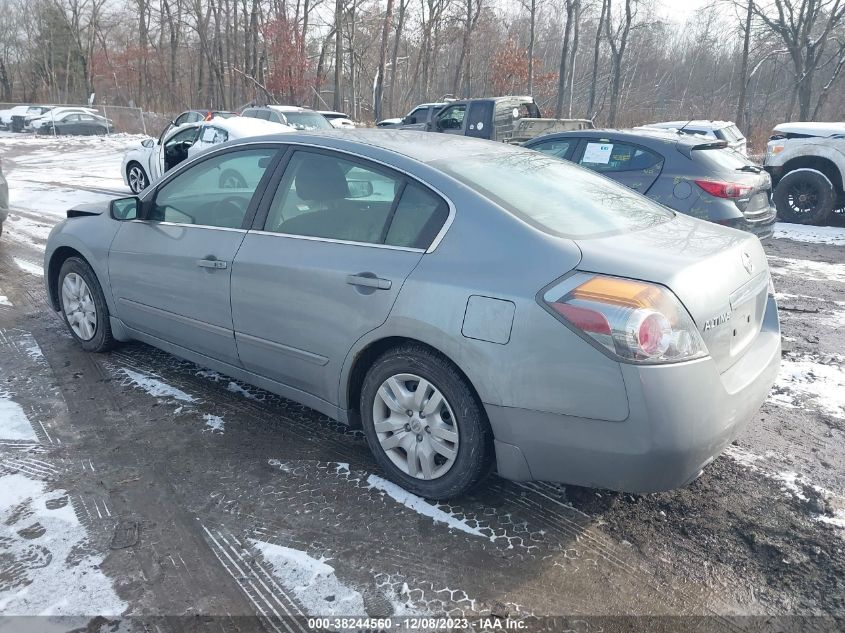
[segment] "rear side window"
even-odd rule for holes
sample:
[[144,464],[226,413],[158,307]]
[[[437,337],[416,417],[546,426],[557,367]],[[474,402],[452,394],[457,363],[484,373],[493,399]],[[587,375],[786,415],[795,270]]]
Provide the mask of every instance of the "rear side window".
[[504,146],[496,151],[488,151],[482,154],[465,156],[458,160],[443,160],[431,162],[432,166],[444,172],[477,191],[512,214],[542,231],[555,235],[572,239],[604,236],[630,232],[665,222],[674,217],[673,212],[613,181],[567,162],[527,149]]
[[705,165],[710,169],[721,171],[734,171],[739,170],[750,165],[754,167],[754,163],[734,150],[727,148],[721,149],[714,148],[710,149],[700,149],[691,151],[691,156],[694,161]]
[[654,166],[662,161],[662,156],[638,146],[624,143],[602,142],[588,142],[579,161],[581,165],[600,172],[616,172],[644,170]]
[[385,239],[386,244],[395,246],[426,249],[430,245],[447,219],[449,210],[445,202],[438,196],[413,183],[407,183],[397,205]]
[[551,156],[564,159],[568,159],[572,149],[577,143],[579,139],[556,139],[534,144],[530,148],[534,150],[542,152]]

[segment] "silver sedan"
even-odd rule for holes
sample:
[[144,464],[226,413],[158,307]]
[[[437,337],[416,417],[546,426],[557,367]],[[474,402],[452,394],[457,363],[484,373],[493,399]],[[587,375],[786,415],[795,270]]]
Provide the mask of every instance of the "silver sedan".
[[503,144],[414,132],[352,130],[266,137],[228,143],[185,163],[140,195],[102,205],[75,207],[50,235],[46,251],[45,277],[53,308],[63,315],[73,336],[87,351],[106,351],[120,341],[138,340],[286,397],[362,429],[382,470],[406,489],[429,498],[449,498],[475,486],[495,467],[499,476],[520,481],[538,479],[637,492],[666,490],[689,483],[734,439],[767,396],[780,364],[780,331],[766,257],[756,236],[677,214],[597,174],[536,152]]

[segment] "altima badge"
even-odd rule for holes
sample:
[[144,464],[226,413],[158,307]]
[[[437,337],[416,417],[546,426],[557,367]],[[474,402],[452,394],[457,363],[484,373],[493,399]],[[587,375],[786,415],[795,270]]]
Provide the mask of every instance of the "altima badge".
[[742,252],[742,259],[743,265],[750,276],[753,272],[754,268],[753,261],[751,255],[747,252]]
[[732,313],[730,309],[727,311],[711,319],[705,321],[703,329],[705,332],[730,321]]

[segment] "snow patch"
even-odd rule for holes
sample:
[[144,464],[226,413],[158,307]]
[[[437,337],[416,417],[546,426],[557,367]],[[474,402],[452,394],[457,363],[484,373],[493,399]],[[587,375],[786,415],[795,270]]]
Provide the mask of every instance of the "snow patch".
[[446,524],[449,528],[459,530],[472,535],[487,538],[478,528],[471,526],[464,521],[432,504],[428,503],[424,499],[405,490],[399,486],[377,475],[372,474],[366,479],[370,487],[381,491],[408,508],[437,522]]
[[132,383],[154,397],[159,397],[172,398],[178,401],[190,403],[198,402],[196,398],[152,376],[124,368],[119,371],[125,374]]
[[227,389],[229,392],[236,393],[248,399],[257,400],[257,398],[254,394],[249,391],[245,389],[240,385],[234,382],[230,381],[228,384]]
[[39,441],[27,416],[19,404],[12,400],[10,394],[4,392],[0,392],[0,439],[8,440]]
[[219,416],[209,414],[205,414],[203,418],[205,422],[206,430],[209,430],[213,433],[223,433],[225,428],[225,422],[223,418]]
[[800,402],[795,396],[799,395],[811,398],[815,405],[833,417],[845,420],[845,373],[841,365],[833,365],[822,364],[806,356],[797,360],[788,358],[782,359],[781,368],[774,387],[780,392],[772,395],[769,399],[776,404],[789,407],[800,407]]
[[5,295],[0,295],[0,306],[14,307],[13,306],[13,305],[8,299]]
[[[104,556],[94,554],[86,532],[75,514],[64,490],[48,490],[44,483],[17,473],[0,477],[0,535],[3,539],[3,555],[8,563],[0,590],[0,612],[5,616],[25,615],[58,616],[100,615],[106,617],[120,616],[129,606],[118,597],[110,580],[100,569]],[[25,530],[29,539],[19,534]]]
[[845,264],[820,262],[818,261],[776,257],[770,257],[771,264],[770,269],[774,275],[783,276],[792,276],[803,280],[822,281],[833,281],[845,283]]
[[27,260],[15,257],[14,260],[15,264],[23,271],[33,275],[39,276],[43,276],[43,269],[41,265],[35,264]]
[[812,226],[779,222],[775,225],[774,234],[774,239],[789,239],[795,241],[820,244],[841,245],[845,245],[845,228],[824,226]]
[[286,590],[293,593],[308,615],[317,616],[335,616],[368,617],[361,593],[343,584],[337,577],[334,568],[326,563],[329,559],[323,558],[315,559],[303,551],[257,540],[251,539],[251,543],[262,555],[265,561],[270,565],[273,575]]

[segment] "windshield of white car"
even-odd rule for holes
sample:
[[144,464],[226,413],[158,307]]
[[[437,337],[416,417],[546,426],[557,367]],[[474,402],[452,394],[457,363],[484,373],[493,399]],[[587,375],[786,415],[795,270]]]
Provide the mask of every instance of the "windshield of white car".
[[630,232],[665,222],[674,217],[673,212],[629,189],[593,172],[539,152],[527,151],[502,151],[434,161],[431,165],[469,186],[514,215],[545,232],[570,239],[597,237]]
[[281,114],[286,120],[286,124],[299,130],[332,129],[332,126],[324,116],[315,112],[285,112]]

